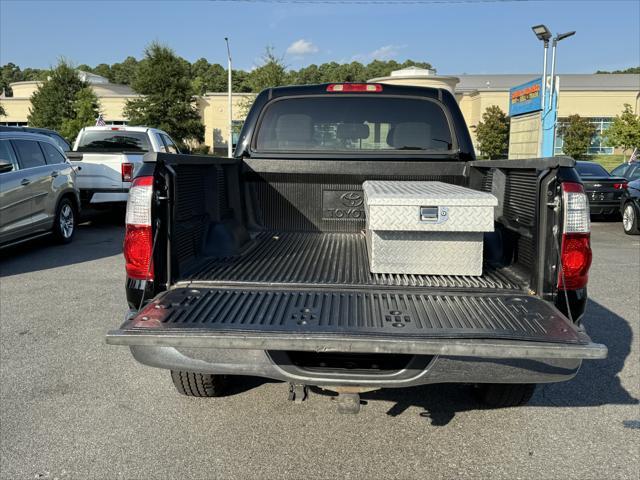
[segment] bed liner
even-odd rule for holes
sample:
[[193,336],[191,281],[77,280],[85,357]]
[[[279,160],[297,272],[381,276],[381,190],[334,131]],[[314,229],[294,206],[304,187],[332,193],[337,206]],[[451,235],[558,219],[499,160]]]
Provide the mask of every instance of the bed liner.
[[408,274],[375,274],[370,272],[365,233],[287,232],[267,232],[256,233],[245,249],[236,256],[203,259],[190,273],[183,276],[181,284],[198,283],[234,285],[269,284],[274,285],[327,286],[372,287],[388,288],[397,287],[409,287],[470,292],[477,291],[523,291],[525,281],[520,281],[512,269],[487,266],[481,276],[416,275]]

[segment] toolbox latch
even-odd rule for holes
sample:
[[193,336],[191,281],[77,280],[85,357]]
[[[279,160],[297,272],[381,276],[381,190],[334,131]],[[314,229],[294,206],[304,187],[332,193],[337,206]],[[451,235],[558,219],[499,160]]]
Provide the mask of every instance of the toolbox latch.
[[448,207],[436,206],[421,206],[420,209],[420,222],[439,224],[444,222],[448,220]]

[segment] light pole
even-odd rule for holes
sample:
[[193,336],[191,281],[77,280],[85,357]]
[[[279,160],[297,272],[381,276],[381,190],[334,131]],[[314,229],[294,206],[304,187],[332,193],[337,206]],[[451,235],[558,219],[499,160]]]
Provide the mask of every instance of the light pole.
[[544,42],[543,74],[542,79],[541,117],[542,129],[540,148],[542,157],[553,156],[555,153],[555,139],[557,108],[556,85],[556,50],[558,42],[575,34],[575,31],[559,34],[554,37],[552,44],[551,72],[549,82],[547,78],[547,56],[549,41],[552,37],[551,31],[544,25],[536,25],[531,28],[538,39]]
[[551,80],[551,95],[554,95],[555,83],[556,56],[556,51],[557,43],[562,40],[569,37],[574,35],[576,32],[574,31],[565,33],[559,34],[553,39],[552,48],[552,57]]
[[548,28],[544,25],[537,25],[532,27],[532,29],[536,36],[539,40],[543,41],[544,45],[543,63],[542,88],[541,108],[544,114],[545,109],[546,95],[547,71],[547,57],[549,41],[553,35]]
[[228,126],[229,130],[228,137],[228,157],[233,157],[233,127],[232,104],[232,61],[231,57],[228,37],[224,38],[226,44],[228,56]]

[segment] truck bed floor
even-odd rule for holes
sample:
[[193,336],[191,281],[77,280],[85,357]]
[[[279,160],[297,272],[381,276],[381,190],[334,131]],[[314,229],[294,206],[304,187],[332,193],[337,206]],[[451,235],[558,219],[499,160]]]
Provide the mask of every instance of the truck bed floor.
[[187,276],[187,281],[233,284],[282,284],[308,286],[332,285],[337,286],[414,287],[433,289],[476,291],[481,290],[522,290],[522,286],[504,269],[498,270],[488,266],[480,277],[468,276],[422,275],[400,274],[375,274],[370,272],[364,233],[279,232],[263,232],[256,235],[245,250],[237,256],[206,259]]

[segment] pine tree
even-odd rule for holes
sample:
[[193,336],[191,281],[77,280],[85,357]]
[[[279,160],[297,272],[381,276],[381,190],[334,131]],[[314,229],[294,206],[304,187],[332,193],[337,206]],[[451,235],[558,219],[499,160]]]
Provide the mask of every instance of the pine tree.
[[204,141],[204,127],[195,103],[194,93],[189,74],[188,63],[176,55],[171,49],[157,43],[152,43],[146,48],[144,59],[138,63],[135,75],[132,82],[132,89],[143,96],[127,102],[124,113],[129,119],[130,125],[144,125],[161,129],[165,131],[183,148],[188,144]]

